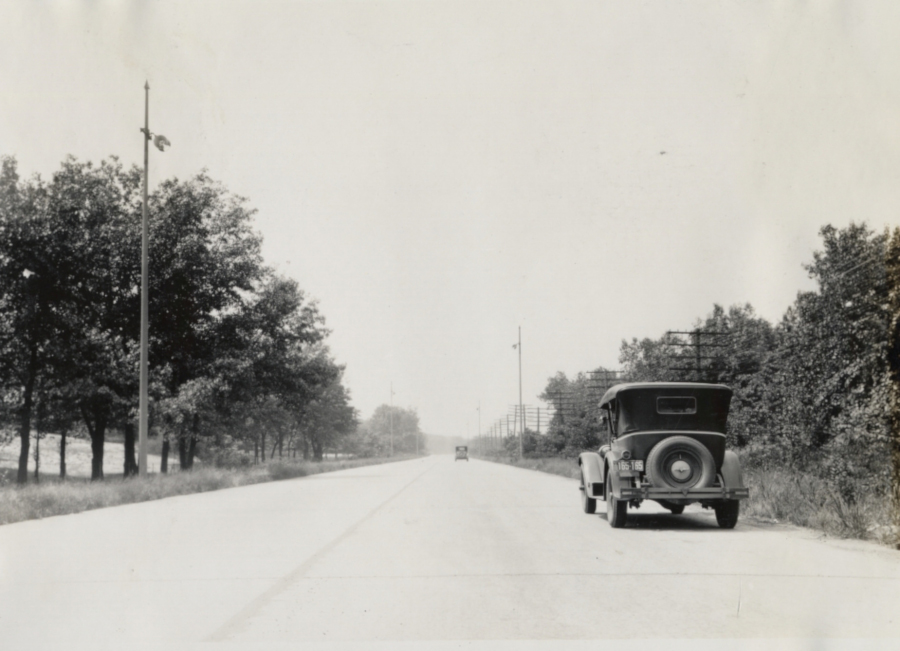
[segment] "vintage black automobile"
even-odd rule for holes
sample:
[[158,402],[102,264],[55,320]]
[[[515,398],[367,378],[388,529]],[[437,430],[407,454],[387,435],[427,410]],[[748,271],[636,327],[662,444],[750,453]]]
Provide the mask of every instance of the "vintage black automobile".
[[469,459],[468,457],[467,446],[456,446],[455,451],[455,461],[460,460],[464,460],[468,461]]
[[727,386],[714,384],[660,382],[656,383],[627,383],[614,386],[605,393],[600,403],[604,443],[597,452],[584,452],[579,457],[583,508],[586,513],[595,513],[597,499],[606,500],[608,524],[617,528],[625,525],[629,505],[636,507],[645,499],[655,500],[674,514],[682,513],[686,505],[699,502],[705,507],[714,509],[719,527],[732,529],[738,521],[741,499],[749,498],[749,491],[744,485],[738,457],[733,451],[726,450],[725,428],[732,392]]

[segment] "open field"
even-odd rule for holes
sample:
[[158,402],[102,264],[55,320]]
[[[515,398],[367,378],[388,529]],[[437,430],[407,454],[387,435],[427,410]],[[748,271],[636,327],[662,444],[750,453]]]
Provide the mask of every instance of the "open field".
[[[68,436],[66,440],[66,460],[67,476],[71,478],[90,478],[92,453],[89,439]],[[44,434],[40,441],[40,470],[41,478],[59,476],[60,448],[60,436],[56,434]],[[0,446],[0,486],[5,479],[14,481],[20,450],[20,441],[17,437],[5,445]],[[114,440],[107,440],[104,447],[104,475],[108,476],[121,475],[124,467],[124,445]],[[160,455],[150,453],[148,457],[148,470],[155,473],[160,471]],[[29,474],[33,477],[35,466],[35,440],[32,438],[29,459]],[[177,453],[169,455],[169,469],[179,470]],[[160,448],[158,440],[151,439],[151,450]]]
[[[166,475],[154,472],[143,478],[121,478],[121,467],[109,473],[104,482],[89,482],[90,458],[88,449],[86,473],[84,469],[84,455],[79,455],[79,474],[72,473],[64,483],[57,476],[41,473],[41,483],[31,483],[21,487],[14,484],[15,467],[4,461],[5,478],[0,487],[0,525],[132,503],[154,500],[172,496],[205,492],[297,477],[406,459],[410,455],[381,458],[325,460],[320,462],[297,460],[271,460],[266,463],[243,468],[230,469],[196,466],[192,471],[183,473],[176,471]],[[122,457],[121,444],[118,444],[119,464]],[[107,453],[117,445],[107,443]],[[159,456],[154,467],[158,469]]]

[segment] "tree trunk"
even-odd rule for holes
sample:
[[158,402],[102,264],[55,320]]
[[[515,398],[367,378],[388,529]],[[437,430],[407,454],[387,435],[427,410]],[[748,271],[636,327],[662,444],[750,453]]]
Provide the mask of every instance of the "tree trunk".
[[91,439],[92,457],[92,462],[91,481],[104,480],[103,469],[103,459],[105,438],[106,420],[106,415],[103,411],[103,408],[94,407],[92,411],[94,417],[92,422],[90,410],[82,406],[82,417],[88,430]]
[[321,442],[322,441],[314,440],[313,439],[312,444],[314,459],[316,461],[322,461],[323,457],[323,446]]
[[278,440],[278,444],[279,458],[283,458],[283,449],[284,437],[284,433],[282,432],[279,436]]
[[103,462],[105,438],[105,423],[98,423],[95,427],[95,434],[91,436],[92,459],[92,464],[91,481],[99,481],[104,479],[103,466]]
[[196,452],[197,438],[193,434],[190,438],[188,446],[188,468],[192,470]]
[[187,459],[188,469],[192,469],[195,456],[199,430],[200,428],[200,418],[199,414],[195,414],[192,420],[190,437],[188,442]]
[[60,460],[59,473],[60,479],[65,480],[66,476],[66,445],[67,429],[62,429],[60,437]]
[[259,439],[258,434],[254,439],[254,464],[259,464]]
[[34,477],[35,483],[40,483],[39,469],[40,471],[40,429],[36,429],[36,441],[34,458],[35,462],[35,466]]
[[30,444],[31,421],[33,404],[34,387],[37,374],[37,345],[32,343],[29,359],[28,375],[25,382],[20,427],[20,452],[17,479],[17,483],[22,484],[27,483],[27,468],[29,456]]
[[279,449],[279,439],[277,436],[276,439],[273,443],[273,446],[270,453],[270,458],[274,460],[276,448],[277,449]]
[[167,474],[168,468],[169,443],[169,439],[168,435],[165,435],[162,443],[160,472],[163,474]]
[[266,460],[266,431],[263,429],[261,433],[261,443],[260,447],[261,455],[261,460],[264,464]]
[[128,423],[123,427],[124,435],[124,461],[123,476],[126,478],[138,475],[138,465],[135,456],[135,425],[132,423]]
[[188,465],[187,456],[187,443],[185,437],[182,432],[182,436],[179,436],[178,441],[178,446],[179,460],[180,470],[184,471],[189,469]]

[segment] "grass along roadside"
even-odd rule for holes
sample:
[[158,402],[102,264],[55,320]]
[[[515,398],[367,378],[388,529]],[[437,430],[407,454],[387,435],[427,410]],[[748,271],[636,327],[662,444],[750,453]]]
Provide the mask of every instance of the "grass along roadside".
[[319,462],[296,460],[277,460],[245,468],[231,469],[208,467],[196,468],[189,472],[177,472],[169,474],[153,474],[143,478],[111,478],[101,482],[92,482],[85,480],[50,481],[22,486],[8,485],[0,488],[0,525],[23,521],[169,497],[243,486],[265,482],[295,478],[327,472],[410,459],[415,456],[405,455],[389,458],[330,460]]
[[[900,532],[891,523],[891,512],[889,499],[870,494],[851,505],[823,480],[811,475],[790,471],[773,469],[769,470],[745,470],[745,480],[750,489],[750,499],[742,502],[742,517],[749,517],[760,522],[789,523],[818,530],[837,537],[869,540],[900,549]],[[483,456],[477,455],[480,459],[559,475],[577,480],[579,476],[577,460],[557,457],[520,459],[497,455]]]

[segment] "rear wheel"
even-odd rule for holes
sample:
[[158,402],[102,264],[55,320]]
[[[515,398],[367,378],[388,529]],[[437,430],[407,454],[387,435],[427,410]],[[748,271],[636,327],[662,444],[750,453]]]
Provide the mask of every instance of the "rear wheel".
[[582,501],[583,511],[588,514],[594,514],[596,511],[596,499],[588,496],[588,492],[587,484],[584,479],[584,475],[582,471],[581,478],[581,484],[580,488],[582,495]]
[[613,493],[610,473],[607,473],[606,482],[606,499],[607,519],[611,527],[616,528],[624,527],[627,517],[627,510],[628,502],[616,498]]
[[739,517],[740,503],[738,500],[727,500],[720,503],[716,504],[714,508],[717,522],[720,528],[727,529],[732,529],[735,527]]

